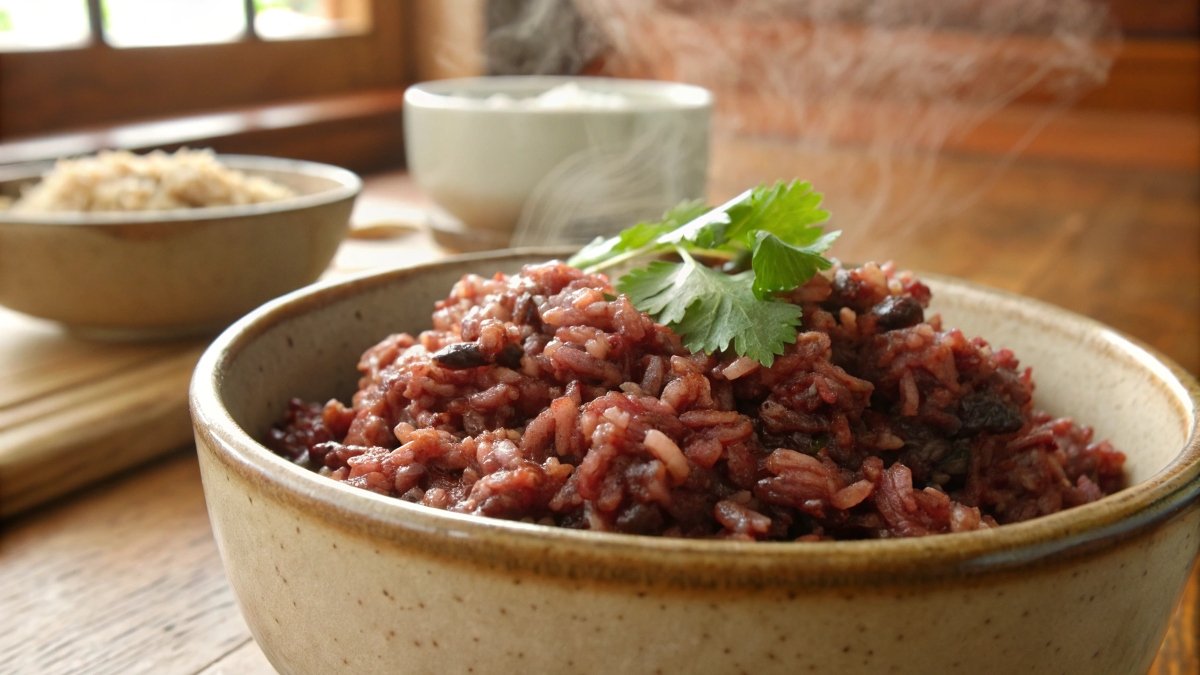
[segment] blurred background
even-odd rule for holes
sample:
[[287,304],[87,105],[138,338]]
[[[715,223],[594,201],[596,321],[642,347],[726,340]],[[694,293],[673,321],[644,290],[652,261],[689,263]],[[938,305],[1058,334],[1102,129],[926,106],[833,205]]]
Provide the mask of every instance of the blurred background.
[[[1072,302],[1071,308],[1124,327],[1165,311],[1195,315],[1200,274],[1200,17],[1197,0],[847,0],[247,0],[0,0],[0,164],[84,154],[104,148],[210,147],[225,152],[304,158],[352,168],[369,179],[356,218],[370,220],[378,198],[392,193],[419,205],[421,194],[394,172],[404,172],[403,90],[415,82],[482,74],[578,74],[675,80],[704,85],[716,95],[707,192],[714,203],[761,181],[799,177],[814,181],[844,233],[839,250],[856,259],[886,255],[895,241],[923,236],[929,244],[906,253],[906,266],[955,274],[1049,298],[1076,295],[1100,282],[1054,271],[1054,260],[1024,246],[1021,256],[981,257],[936,243],[946,228],[969,228],[980,252],[1002,246],[1015,233],[1094,260],[1163,253],[1138,239],[1130,222],[1149,223],[1146,235],[1179,243],[1150,269],[1175,289],[1138,303]],[[1200,359],[1192,332],[1156,342],[1193,369]]]
[[[762,181],[811,179],[843,234],[834,253],[847,262],[894,259],[903,268],[963,278],[1052,303],[1112,326],[1200,374],[1200,0],[0,0],[0,171],[20,162],[86,155],[105,149],[211,148],[219,152],[314,160],[353,169],[365,180],[345,239],[326,276],[438,259],[453,251],[430,235],[431,203],[405,167],[404,90],[414,83],[472,75],[557,74],[659,79],[702,85],[714,93],[706,195],[716,204]],[[186,389],[204,342],[103,344],[75,339],[55,325],[0,307],[0,518],[29,507],[4,527],[0,601],[12,619],[0,627],[0,663],[29,671],[240,673],[273,672],[240,618],[211,536],[193,450]],[[1200,576],[1195,572],[1152,673],[1200,673]]]
[[[684,80],[713,88],[720,106],[719,132],[784,139],[807,151],[866,145],[893,159],[931,150],[991,157],[1013,154],[1187,170],[1196,168],[1200,46],[1196,0],[998,0],[846,2],[693,0],[328,0],[0,0],[0,162],[53,157],[116,146],[135,149],[187,143],[211,145],[221,151],[305,157],[369,172],[403,163],[399,120],[402,90],[412,82],[473,74],[582,73]],[[742,174],[746,168],[716,165],[718,187],[721,173]]]

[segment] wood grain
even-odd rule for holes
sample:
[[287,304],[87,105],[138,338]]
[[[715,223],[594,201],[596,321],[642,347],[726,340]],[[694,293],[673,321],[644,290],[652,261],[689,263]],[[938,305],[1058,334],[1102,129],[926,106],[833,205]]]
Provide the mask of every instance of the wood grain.
[[0,670],[13,673],[195,673],[247,641],[248,633],[225,579],[207,521],[194,455],[178,454],[133,477],[100,486],[71,503],[45,510],[36,517],[15,523],[6,531],[0,553],[0,604],[5,608],[0,643]]
[[[158,148],[168,150],[183,146],[210,148],[220,153],[251,154],[296,158],[329,163],[362,172],[395,167],[403,163],[403,128],[400,122],[403,103],[403,88],[394,87],[217,110],[196,114],[107,125],[97,125],[61,133],[47,134],[0,142],[0,164],[53,160],[60,157],[93,154],[103,149],[114,148],[142,151]],[[337,137],[338,143],[326,142]]]
[[213,663],[208,667],[198,673],[198,675],[253,675],[257,674],[270,675],[276,672],[261,649],[253,639],[248,639],[239,646]]
[[194,342],[139,345],[90,343],[74,339],[49,325],[0,309],[0,376],[6,385],[0,392],[0,519],[139,464],[166,451],[190,444],[191,430],[186,405],[187,383],[204,343]]
[[[1123,32],[1115,21],[1107,30],[1096,27],[1068,37],[1045,30],[1059,25],[1069,34],[1066,21],[1027,21],[998,33],[984,29],[980,11],[968,3],[961,22],[953,21],[954,7],[935,19],[915,11],[909,24],[898,18],[889,25],[868,25],[853,8],[840,17],[831,11],[817,19],[802,5],[797,15],[755,9],[754,4],[715,12],[713,3],[698,5],[707,9],[691,11],[692,4],[681,2],[679,10],[646,8],[626,0],[592,0],[599,24],[608,26],[613,47],[599,68],[619,76],[680,80],[711,87],[723,96],[738,89],[774,89],[822,100],[844,92],[874,100],[922,98],[945,82],[924,76],[945,57],[962,70],[946,71],[947,78],[971,73],[959,86],[940,90],[937,99],[973,99],[982,92],[997,93],[982,84],[1006,81],[1016,87],[1007,93],[1015,103],[1043,105],[1066,98],[1083,108],[1124,112],[1151,112],[1195,115],[1200,108],[1200,83],[1196,77],[1200,54],[1194,26],[1181,25],[1177,17],[1164,15],[1155,19],[1157,31],[1146,25]],[[1058,67],[1066,77],[1046,76]],[[870,69],[846,68],[869,61]],[[902,58],[905,68],[888,69]],[[780,68],[781,62],[802,67]],[[1175,9],[1188,10],[1179,2]]]
[[757,135],[784,140],[784,145],[850,146],[868,150],[886,147],[902,152],[943,152],[958,155],[973,155],[985,161],[1008,155],[1017,147],[1024,158],[1088,163],[1097,167],[1181,170],[1200,169],[1200,131],[1193,116],[1147,112],[1127,115],[1096,109],[1013,105],[977,119],[971,116],[979,111],[968,106],[946,104],[939,107],[861,98],[839,97],[814,103],[793,100],[784,95],[762,91],[735,91],[722,93],[717,100],[717,113],[733,127],[725,130],[740,135]]
[[1200,562],[1194,568],[1188,584],[1172,619],[1171,627],[1163,642],[1158,655],[1150,670],[1150,675],[1194,675],[1200,672]]

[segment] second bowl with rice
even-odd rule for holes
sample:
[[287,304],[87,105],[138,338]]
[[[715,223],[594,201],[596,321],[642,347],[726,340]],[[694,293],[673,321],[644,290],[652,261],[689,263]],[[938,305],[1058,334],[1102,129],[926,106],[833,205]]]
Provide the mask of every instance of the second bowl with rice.
[[673,82],[593,77],[508,76],[453,79],[416,84],[406,91],[404,118],[408,170],[419,187],[436,205],[429,224],[437,241],[459,251],[557,243],[581,244],[641,220],[656,218],[683,200],[705,199],[712,93],[701,87]]
[[315,162],[182,150],[173,154],[109,152],[86,158],[4,167],[0,180],[0,305],[32,316],[56,322],[75,334],[110,339],[145,339],[213,333],[264,301],[316,280],[327,267],[348,229],[350,213],[362,183],[351,171]]

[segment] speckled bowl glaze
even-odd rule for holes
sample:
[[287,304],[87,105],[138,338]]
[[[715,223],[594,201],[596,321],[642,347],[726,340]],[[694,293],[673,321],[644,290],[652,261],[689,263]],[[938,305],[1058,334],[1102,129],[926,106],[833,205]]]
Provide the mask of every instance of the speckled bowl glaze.
[[[0,305],[37,317],[58,322],[75,333],[96,338],[141,339],[215,333],[261,303],[316,280],[326,268],[348,230],[350,212],[361,187],[361,179],[347,170],[319,163],[264,157],[219,155],[219,161],[230,168],[265,177],[292,188],[298,196],[274,202],[170,211],[115,213],[12,214],[0,209]],[[5,167],[0,174],[0,194],[16,196],[22,185],[34,182],[51,166],[44,163]]]
[[950,279],[927,278],[946,323],[1013,349],[1035,373],[1039,406],[1086,421],[1128,453],[1134,486],[1102,501],[1040,519],[987,531],[900,540],[779,544],[684,540],[594,533],[458,515],[389,499],[332,481],[288,463],[258,444],[292,395],[317,400],[353,392],[358,354],[389,332],[427,327],[432,306],[464,272],[491,273],[549,257],[544,250],[471,257],[383,273],[297,292],[254,311],[220,336],[200,361],[192,384],[191,405],[208,509],[228,575],[251,631],[274,666],[284,673],[558,673],[1143,673],[1151,663],[1200,547],[1200,440],[1197,436],[1197,384],[1184,371],[1102,325],[1046,304]]

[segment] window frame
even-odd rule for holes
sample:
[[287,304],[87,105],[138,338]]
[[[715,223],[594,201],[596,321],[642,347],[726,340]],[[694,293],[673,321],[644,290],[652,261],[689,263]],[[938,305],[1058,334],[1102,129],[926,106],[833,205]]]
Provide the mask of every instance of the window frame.
[[369,0],[372,13],[371,27],[367,33],[291,40],[259,40],[250,34],[242,41],[216,44],[115,48],[97,40],[82,47],[49,51],[7,52],[0,54],[0,141],[91,127],[376,90],[403,88],[410,79],[412,55],[409,47],[410,3],[391,0]]

